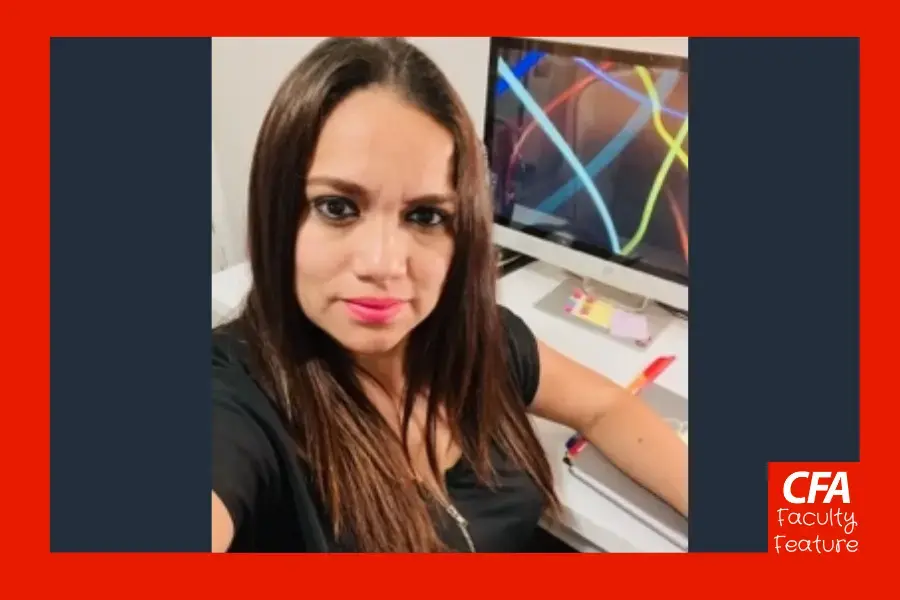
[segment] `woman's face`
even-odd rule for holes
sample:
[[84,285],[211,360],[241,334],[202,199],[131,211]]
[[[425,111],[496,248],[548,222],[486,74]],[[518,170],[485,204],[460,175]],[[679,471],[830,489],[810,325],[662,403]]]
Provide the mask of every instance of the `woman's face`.
[[375,88],[356,92],[339,104],[324,124],[307,178],[306,196],[310,204],[308,214],[299,228],[296,247],[296,291],[301,308],[308,318],[354,354],[384,353],[397,347],[416,326],[430,314],[438,302],[453,253],[452,221],[458,204],[451,185],[451,160],[454,148],[452,134],[390,90]]

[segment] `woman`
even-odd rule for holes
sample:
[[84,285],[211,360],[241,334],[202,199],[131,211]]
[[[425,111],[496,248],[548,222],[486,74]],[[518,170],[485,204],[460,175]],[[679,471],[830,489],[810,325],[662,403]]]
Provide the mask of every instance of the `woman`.
[[517,551],[529,541],[544,510],[556,507],[551,470],[526,416],[530,412],[576,428],[620,465],[686,515],[688,509],[686,449],[676,435],[644,405],[609,380],[570,361],[537,341],[522,320],[496,304],[491,205],[486,162],[479,139],[459,97],[433,62],[401,39],[341,39],[323,42],[294,69],[277,92],[259,133],[249,187],[249,246],[254,283],[241,317],[213,333],[213,451],[212,546],[214,551],[255,552],[338,551]]

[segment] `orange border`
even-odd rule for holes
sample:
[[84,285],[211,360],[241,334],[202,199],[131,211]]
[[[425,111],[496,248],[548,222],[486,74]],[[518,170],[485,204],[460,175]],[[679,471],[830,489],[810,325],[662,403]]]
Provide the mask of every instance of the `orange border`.
[[[586,3],[581,13],[597,19],[575,18],[574,1],[567,10],[543,11],[537,20],[507,4],[462,0],[442,7],[407,1],[384,4],[347,0],[334,12],[330,3],[275,2],[212,9],[181,1],[162,0],[151,5],[101,1],[48,5],[11,3],[0,20],[4,89],[0,117],[4,125],[4,201],[0,255],[3,259],[5,333],[2,354],[6,382],[2,395],[6,408],[2,439],[5,545],[12,562],[3,570],[20,575],[32,591],[38,587],[63,595],[79,589],[119,597],[183,592],[213,597],[258,597],[277,592],[367,594],[385,577],[393,591],[409,590],[432,597],[457,596],[460,588],[479,595],[640,594],[695,595],[698,587],[770,595],[793,583],[807,594],[857,589],[861,567],[875,567],[879,554],[890,556],[885,539],[896,517],[888,510],[889,494],[871,496],[866,511],[866,551],[854,558],[854,573],[831,565],[832,558],[780,559],[764,555],[730,555],[480,556],[372,556],[49,555],[49,164],[49,36],[56,35],[291,35],[401,33],[527,35],[564,32],[568,35],[723,35],[859,35],[872,28],[863,39],[862,152],[862,333],[863,455],[869,473],[897,453],[879,433],[896,423],[890,378],[898,320],[879,317],[877,302],[890,298],[880,272],[896,272],[893,223],[900,222],[900,204],[889,180],[897,169],[891,158],[896,154],[893,94],[880,87],[881,73],[891,77],[896,56],[891,31],[879,32],[884,15],[868,25],[858,6],[826,8],[820,3],[764,0],[726,7],[735,13],[729,16],[720,2],[643,0],[639,20],[634,3],[600,6]],[[575,561],[596,561],[587,569],[571,570]],[[165,519],[161,515],[135,515],[135,519]],[[426,15],[429,8],[442,12],[438,19]]]

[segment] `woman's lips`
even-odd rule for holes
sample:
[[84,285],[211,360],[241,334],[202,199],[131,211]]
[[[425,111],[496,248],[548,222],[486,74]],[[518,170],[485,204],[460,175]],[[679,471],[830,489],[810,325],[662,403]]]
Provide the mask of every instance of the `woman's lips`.
[[394,298],[366,297],[353,298],[345,299],[344,303],[348,310],[352,318],[360,322],[371,324],[385,324],[391,321],[400,311],[404,307],[405,301]]

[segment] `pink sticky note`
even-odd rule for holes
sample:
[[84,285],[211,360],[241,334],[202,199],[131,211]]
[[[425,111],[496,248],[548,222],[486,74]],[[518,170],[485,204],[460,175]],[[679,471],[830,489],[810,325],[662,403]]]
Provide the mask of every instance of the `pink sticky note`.
[[616,310],[611,317],[610,326],[610,331],[614,336],[627,338],[642,341],[649,339],[649,325],[646,317],[642,315],[620,310]]

